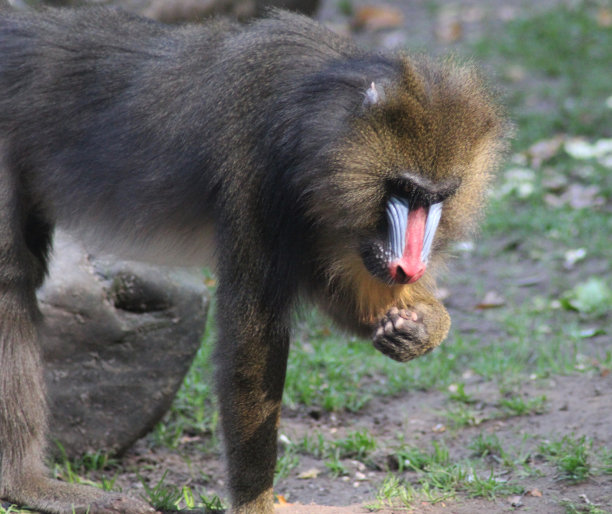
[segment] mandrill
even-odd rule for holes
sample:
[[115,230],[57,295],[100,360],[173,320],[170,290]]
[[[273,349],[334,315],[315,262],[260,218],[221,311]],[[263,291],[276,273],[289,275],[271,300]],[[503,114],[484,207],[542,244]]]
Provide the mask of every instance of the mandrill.
[[472,68],[404,56],[370,53],[304,17],[278,11],[247,26],[216,20],[200,26],[170,27],[114,9],[92,9],[0,14],[0,498],[49,513],[141,513],[153,510],[141,500],[48,478],[43,462],[46,430],[45,395],[38,344],[39,312],[34,294],[44,279],[55,226],[62,227],[120,256],[170,264],[204,264],[213,247],[218,277],[218,339],[215,353],[217,386],[228,469],[232,513],[272,513],[277,431],[289,344],[291,312],[299,297],[313,301],[344,328],[372,339],[375,347],[395,360],[407,361],[432,350],[446,337],[450,324],[448,313],[434,295],[433,273],[449,240],[463,237],[475,226],[491,174],[503,153],[509,129],[503,115]]

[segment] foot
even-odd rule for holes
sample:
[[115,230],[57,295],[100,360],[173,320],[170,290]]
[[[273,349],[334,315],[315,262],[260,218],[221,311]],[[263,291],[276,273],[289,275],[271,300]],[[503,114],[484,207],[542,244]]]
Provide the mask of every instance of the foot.
[[79,513],[96,514],[152,514],[156,512],[151,506],[142,500],[135,499],[118,493],[105,492],[93,487],[77,484],[72,484],[46,478],[31,478],[24,483],[22,488],[14,487],[5,495],[8,500],[21,506],[25,506],[43,512],[55,514],[75,514]]

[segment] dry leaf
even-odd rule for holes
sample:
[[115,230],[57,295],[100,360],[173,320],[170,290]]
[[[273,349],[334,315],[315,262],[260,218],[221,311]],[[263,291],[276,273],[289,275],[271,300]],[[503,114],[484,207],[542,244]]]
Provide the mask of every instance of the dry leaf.
[[442,287],[438,287],[435,292],[435,298],[441,301],[448,299],[450,296],[450,290],[447,288]]
[[559,196],[547,193],[544,197],[544,202],[553,207],[560,207],[565,205],[569,205],[574,209],[580,209],[603,205],[606,201],[599,195],[600,191],[598,187],[594,185],[584,186],[580,184],[571,184],[563,194]]
[[292,504],[287,501],[283,495],[276,495],[276,500],[277,498],[278,502],[275,506],[277,508],[281,508],[291,506]]
[[509,502],[510,503],[512,507],[520,507],[523,505],[521,496],[517,495],[518,496],[513,496],[508,498]]
[[580,184],[571,184],[566,192],[563,196],[572,208],[577,209],[590,207],[598,205],[603,205],[604,202],[603,198],[599,197],[600,190],[597,186],[593,185],[584,186]]
[[612,154],[612,139],[606,138],[601,139],[592,144],[583,138],[570,138],[564,144],[564,149],[570,156],[576,159],[586,159],[597,158]]
[[607,28],[612,27],[612,10],[607,7],[602,7],[598,10],[596,18],[598,26],[603,28]]
[[543,176],[542,181],[542,186],[548,191],[554,192],[559,194],[566,190],[569,182],[567,176],[566,176],[551,169],[546,169]]
[[527,496],[536,497],[542,497],[543,495],[541,491],[539,489],[535,488],[531,490],[530,490],[525,493]]
[[567,269],[572,269],[576,263],[586,258],[587,254],[587,250],[584,248],[579,248],[575,249],[571,249],[566,251],[564,255],[564,267]]
[[357,9],[353,18],[352,23],[353,27],[357,29],[361,29],[369,31],[375,31],[384,29],[397,28],[403,25],[404,19],[402,12],[395,8],[388,6],[375,6],[371,5],[361,7]]
[[461,39],[463,32],[463,28],[459,19],[441,19],[439,19],[435,29],[435,33],[438,40],[444,43],[453,43]]
[[490,291],[485,294],[484,299],[478,304],[476,306],[477,309],[483,309],[496,308],[505,305],[505,299],[495,291]]
[[527,151],[527,155],[531,158],[533,167],[538,168],[545,161],[555,156],[560,150],[564,140],[563,136],[558,135],[550,139],[541,140],[533,144]]
[[320,473],[320,470],[316,468],[311,468],[299,474],[297,478],[302,479],[313,479],[317,478]]
[[513,82],[516,83],[520,82],[526,78],[527,73],[524,67],[517,64],[513,64],[506,67],[505,74],[508,79]]

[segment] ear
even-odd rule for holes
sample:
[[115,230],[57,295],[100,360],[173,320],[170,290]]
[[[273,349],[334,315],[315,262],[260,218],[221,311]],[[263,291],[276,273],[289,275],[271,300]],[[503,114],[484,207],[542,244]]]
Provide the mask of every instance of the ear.
[[365,96],[363,104],[365,108],[377,104],[382,100],[384,100],[384,92],[383,88],[379,85],[377,86],[375,82],[372,82],[370,88],[365,92]]

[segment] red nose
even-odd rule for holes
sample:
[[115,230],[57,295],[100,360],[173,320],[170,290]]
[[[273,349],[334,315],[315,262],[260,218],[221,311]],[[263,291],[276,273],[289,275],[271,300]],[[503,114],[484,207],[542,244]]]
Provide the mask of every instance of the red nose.
[[407,263],[404,259],[399,259],[389,264],[389,272],[394,282],[401,284],[407,284],[415,282],[420,279],[425,272],[426,268],[426,264],[422,262],[414,263]]

